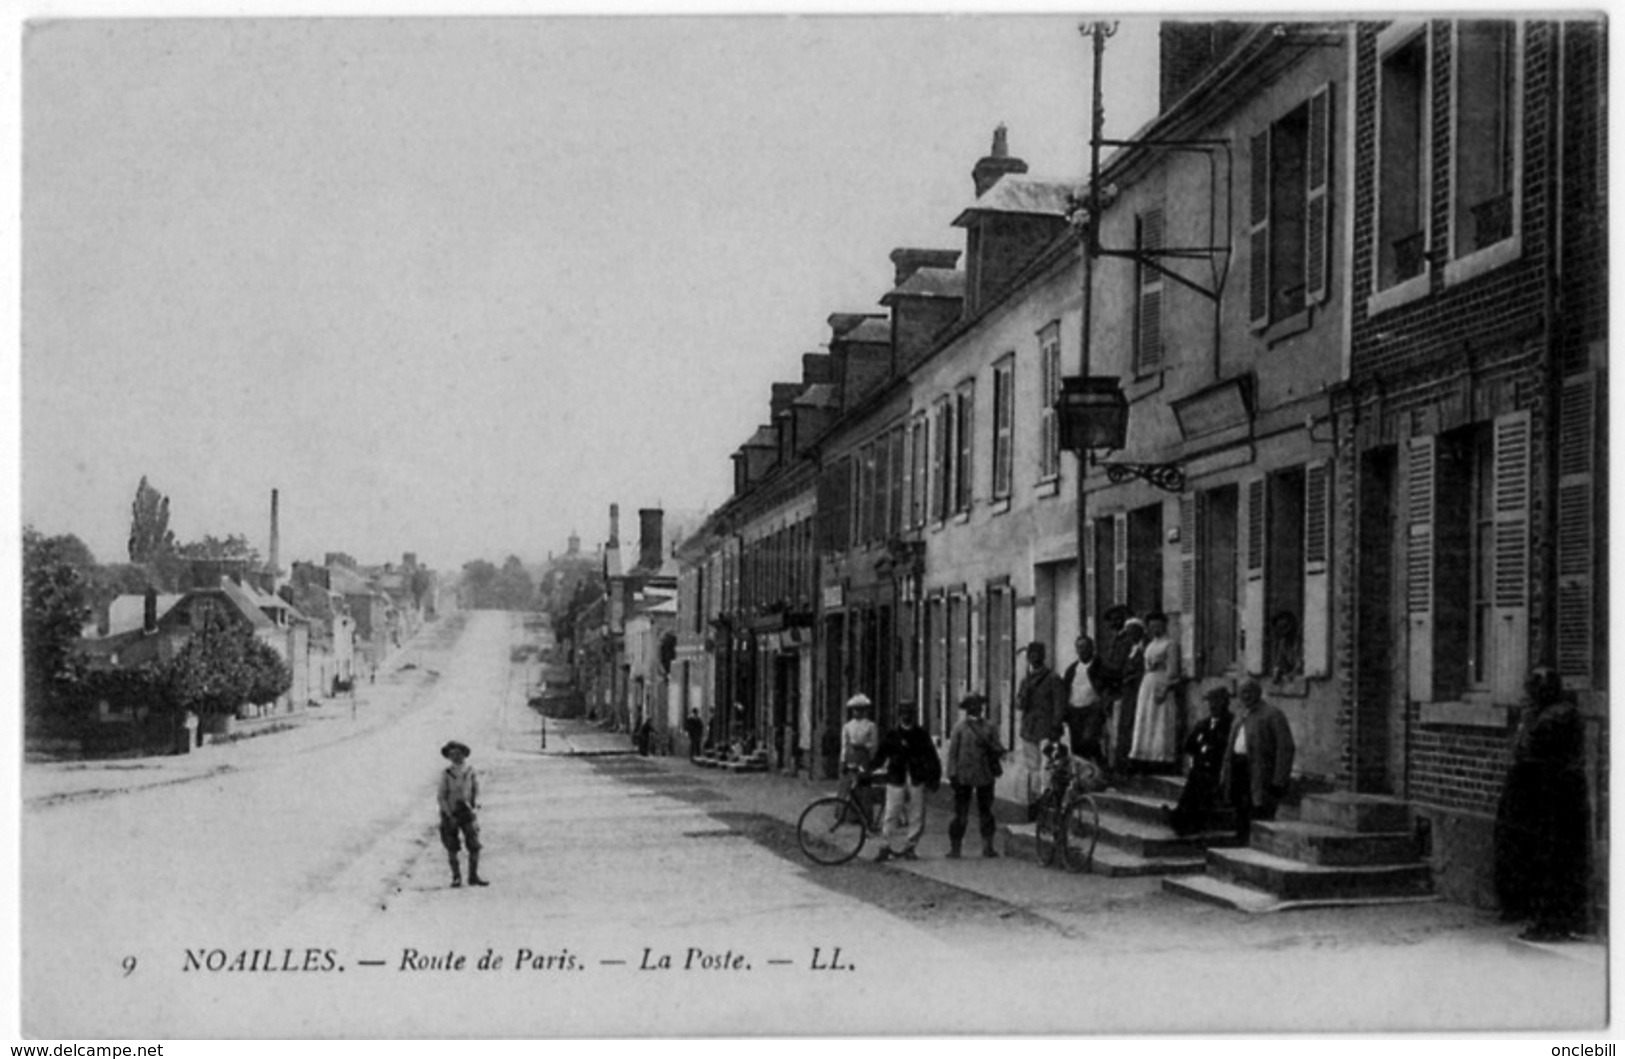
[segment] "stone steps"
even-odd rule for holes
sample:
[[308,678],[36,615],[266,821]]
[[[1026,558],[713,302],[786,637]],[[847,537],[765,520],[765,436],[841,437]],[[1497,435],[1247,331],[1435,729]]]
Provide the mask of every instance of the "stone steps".
[[1315,904],[1372,904],[1433,899],[1432,867],[1421,858],[1420,844],[1411,826],[1409,805],[1393,798],[1339,792],[1304,797],[1296,819],[1255,822],[1247,848],[1209,848],[1205,875],[1198,879],[1164,880],[1165,890],[1246,911],[1258,911]]

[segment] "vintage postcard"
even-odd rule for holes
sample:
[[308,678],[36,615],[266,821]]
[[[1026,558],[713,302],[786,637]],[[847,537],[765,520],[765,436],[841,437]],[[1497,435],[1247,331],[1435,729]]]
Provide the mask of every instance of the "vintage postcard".
[[1603,12],[1165,13],[910,11],[701,12],[121,11],[42,7],[17,19],[20,559],[16,1035],[27,1042],[845,1037],[1143,1037],[1533,1034],[1574,1043],[1609,1035],[1608,28]]

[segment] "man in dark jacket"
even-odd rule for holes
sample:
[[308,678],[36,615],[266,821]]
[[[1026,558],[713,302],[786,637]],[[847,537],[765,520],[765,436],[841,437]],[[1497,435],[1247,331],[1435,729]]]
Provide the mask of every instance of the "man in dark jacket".
[[1104,739],[1107,720],[1106,680],[1103,661],[1097,656],[1093,638],[1081,634],[1076,641],[1076,659],[1064,672],[1062,679],[1067,695],[1065,718],[1072,754],[1095,762],[1103,771],[1106,767]]
[[1060,737],[1066,710],[1066,688],[1060,679],[1047,664],[1045,644],[1033,641],[1026,649],[1029,669],[1018,690],[1015,706],[1020,716],[1018,732],[1026,774],[1027,799],[1030,817],[1043,784],[1043,775],[1040,743]]
[[928,734],[919,725],[913,704],[899,704],[896,726],[887,731],[871,764],[874,771],[885,778],[886,796],[883,820],[883,844],[875,860],[883,863],[893,857],[912,860],[918,859],[916,848],[925,826],[925,793],[940,787],[942,770],[940,759]]
[[1232,727],[1222,767],[1221,788],[1229,793],[1236,817],[1237,837],[1244,845],[1249,841],[1251,820],[1273,820],[1290,781],[1295,752],[1295,744],[1289,723],[1280,710],[1262,699],[1261,685],[1256,680],[1246,679],[1239,687],[1238,694],[1243,711]]

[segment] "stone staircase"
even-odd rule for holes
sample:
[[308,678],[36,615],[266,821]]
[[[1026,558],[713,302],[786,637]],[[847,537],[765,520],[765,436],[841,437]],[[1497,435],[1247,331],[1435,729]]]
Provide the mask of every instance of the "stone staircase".
[[[1133,876],[1198,874],[1206,870],[1208,848],[1235,844],[1233,816],[1225,809],[1215,816],[1212,830],[1179,837],[1167,823],[1164,808],[1176,804],[1183,786],[1183,778],[1168,776],[1135,776],[1120,786],[1094,794],[1100,813],[1100,832],[1091,872],[1111,876]],[[1007,830],[1007,847],[1013,854],[1032,856],[1035,839],[1035,825],[1013,825]]]
[[1205,874],[1163,879],[1163,887],[1172,892],[1247,912],[1320,905],[1380,904],[1434,899],[1431,867],[1424,859],[1406,802],[1387,797],[1336,792],[1304,797],[1296,818],[1254,823],[1250,844],[1244,848],[1211,848],[1206,852]]
[[763,747],[742,758],[702,755],[695,758],[695,763],[701,767],[718,769],[731,772],[765,772],[770,770],[770,752]]

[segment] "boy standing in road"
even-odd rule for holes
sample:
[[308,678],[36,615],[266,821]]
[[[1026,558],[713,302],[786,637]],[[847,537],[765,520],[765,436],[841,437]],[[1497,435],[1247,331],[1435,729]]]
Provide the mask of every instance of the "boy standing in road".
[[489,883],[479,875],[478,864],[481,845],[477,818],[478,782],[475,770],[465,762],[471,753],[469,746],[451,740],[442,747],[441,754],[452,763],[441,774],[438,795],[441,841],[447,851],[452,875],[452,888],[463,885],[459,862],[460,841],[468,847],[470,886],[485,886]]

